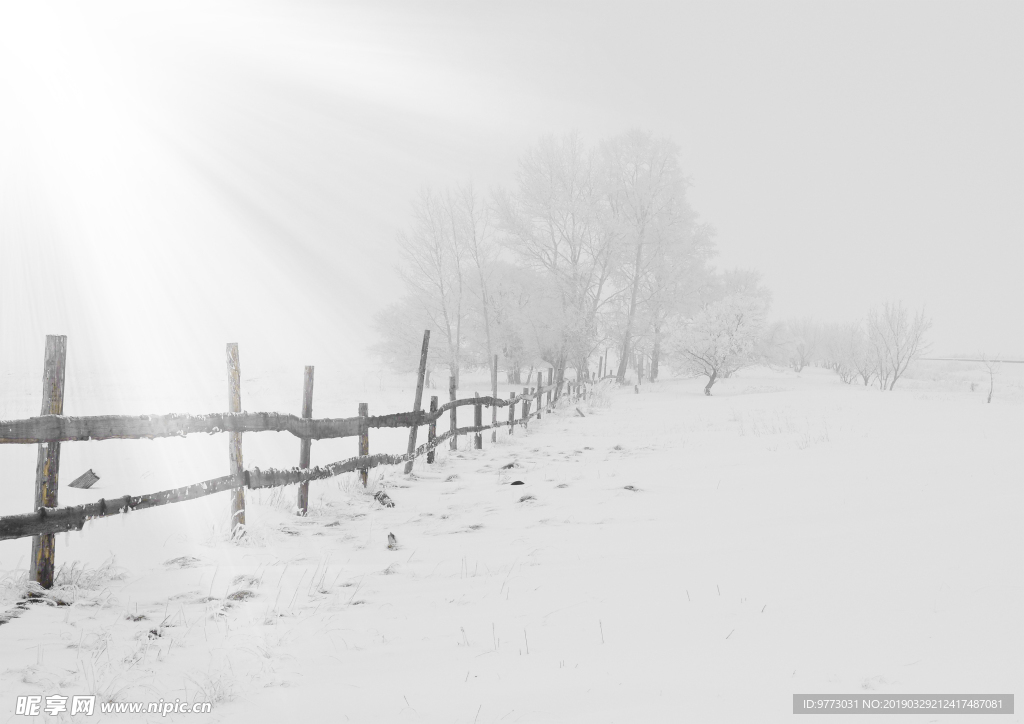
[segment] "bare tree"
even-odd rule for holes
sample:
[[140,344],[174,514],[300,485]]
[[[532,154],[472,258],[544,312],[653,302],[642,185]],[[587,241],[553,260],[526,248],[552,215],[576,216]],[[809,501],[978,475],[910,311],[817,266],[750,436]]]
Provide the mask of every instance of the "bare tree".
[[459,378],[463,346],[463,327],[467,314],[463,243],[464,236],[456,231],[459,225],[454,215],[450,199],[425,189],[413,206],[413,227],[410,233],[399,232],[398,243],[402,259],[401,272],[412,296],[424,311],[429,321],[429,327],[440,332],[440,336],[447,348],[447,362],[451,375]]
[[679,148],[669,140],[656,138],[648,132],[633,130],[612,139],[601,146],[604,171],[608,176],[610,211],[619,231],[619,240],[623,247],[620,262],[615,269],[615,277],[620,281],[625,311],[620,344],[619,365],[616,377],[619,384],[624,383],[627,363],[631,356],[631,344],[637,333],[638,311],[643,302],[642,291],[658,257],[654,252],[655,240],[674,226],[681,226],[694,217],[685,200],[685,184],[678,162]]
[[795,372],[800,373],[802,369],[813,362],[823,351],[820,347],[820,339],[821,329],[819,323],[810,318],[806,317],[790,321],[787,325],[791,338],[791,351],[790,364]]
[[559,138],[548,137],[524,154],[520,162],[515,190],[511,193],[498,193],[495,199],[496,213],[503,231],[503,242],[521,263],[542,274],[558,307],[549,311],[547,321],[559,327],[550,346],[542,346],[540,353],[556,370],[557,381],[561,382],[568,360],[584,364],[597,336],[596,319],[598,312],[607,299],[606,289],[612,269],[615,233],[607,212],[604,193],[593,153],[586,148],[577,133]]
[[490,278],[497,250],[492,237],[492,227],[489,210],[477,197],[471,183],[446,193],[446,211],[450,221],[453,236],[458,237],[458,248],[465,254],[466,260],[475,272],[475,283],[468,286],[478,300],[480,307],[479,318],[481,322],[485,345],[485,360],[491,360],[494,350],[491,333],[492,313],[490,301]]
[[990,380],[990,388],[987,399],[987,403],[990,404],[991,402],[994,390],[994,374],[998,371],[999,365],[998,361],[990,359],[984,353],[982,356],[982,364],[988,372]]
[[892,390],[911,362],[926,349],[924,336],[932,324],[925,316],[924,308],[919,311],[911,318],[910,312],[901,301],[894,303],[886,301],[881,310],[872,309],[868,316],[868,337],[876,359],[880,388]]

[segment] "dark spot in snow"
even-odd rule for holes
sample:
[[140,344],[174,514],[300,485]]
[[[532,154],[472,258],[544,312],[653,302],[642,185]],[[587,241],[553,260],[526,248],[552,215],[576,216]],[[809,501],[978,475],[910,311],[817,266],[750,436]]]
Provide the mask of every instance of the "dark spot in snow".
[[556,488],[567,488],[568,486],[567,484],[563,483],[558,485],[557,484]]
[[623,487],[625,488],[623,489],[628,490],[634,492],[638,492],[641,490],[631,485],[628,485]]
[[505,470],[507,469],[511,469],[517,467],[517,463],[513,461],[505,465],[501,466],[500,470],[501,469]]
[[253,597],[256,595],[253,591],[242,589],[232,593],[227,596],[227,599],[233,601],[244,601]]
[[520,485],[524,485],[524,482],[520,480],[519,480],[511,482],[513,483],[510,484],[516,486]]
[[535,496],[531,495],[523,495],[519,500],[520,503],[535,499]]

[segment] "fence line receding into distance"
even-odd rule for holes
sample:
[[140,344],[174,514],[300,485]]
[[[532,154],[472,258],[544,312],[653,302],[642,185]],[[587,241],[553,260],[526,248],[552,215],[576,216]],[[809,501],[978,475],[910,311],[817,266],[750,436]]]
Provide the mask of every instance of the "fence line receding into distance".
[[[240,364],[237,344],[227,344],[229,412],[205,414],[67,416],[62,414],[67,337],[48,334],[45,353],[43,406],[39,417],[0,422],[0,444],[39,444],[35,489],[35,512],[0,517],[0,541],[33,536],[30,578],[45,588],[53,587],[56,533],[81,529],[88,520],[195,499],[222,492],[231,492],[231,535],[244,534],[246,488],[256,489],[298,484],[297,513],[304,516],[308,510],[308,482],[357,471],[365,487],[371,467],[405,464],[405,473],[411,472],[414,459],[426,453],[428,463],[434,463],[434,449],[450,439],[453,451],[458,436],[474,434],[473,448],[481,449],[484,430],[495,430],[490,439],[495,442],[497,429],[507,427],[511,434],[517,423],[525,427],[531,417],[539,418],[563,396],[576,401],[594,389],[589,371],[584,380],[565,380],[554,386],[549,372],[546,402],[542,377],[538,371],[537,385],[505,400],[497,396],[497,355],[491,361],[491,396],[456,399],[455,378],[450,379],[450,400],[442,405],[432,396],[429,411],[422,410],[422,396],[430,331],[424,333],[413,411],[369,416],[367,403],[360,403],[357,417],[316,419],[312,417],[313,367],[305,367],[302,416],[272,412],[241,412]],[[118,439],[147,439],[228,432],[231,474],[179,488],[61,508],[57,507],[57,485],[61,442]],[[265,431],[288,432],[301,439],[299,466],[285,469],[244,469],[242,453],[242,433]],[[310,445],[313,440],[359,436],[359,456],[310,468]],[[369,430],[376,428],[410,428],[408,450],[402,454],[369,454]],[[474,426],[457,428],[456,409],[465,406],[474,406]],[[428,426],[427,441],[417,447],[415,434],[420,426]],[[448,413],[450,429],[438,435],[436,422]],[[491,424],[482,425],[482,407],[492,407]],[[498,407],[509,407],[508,419],[498,422]],[[524,406],[519,420],[515,417],[515,405]],[[531,413],[531,401],[536,399],[536,409]]]

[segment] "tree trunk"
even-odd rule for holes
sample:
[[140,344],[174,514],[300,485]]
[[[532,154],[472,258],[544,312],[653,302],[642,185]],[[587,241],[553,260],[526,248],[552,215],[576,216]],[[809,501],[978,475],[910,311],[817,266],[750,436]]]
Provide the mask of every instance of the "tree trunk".
[[718,375],[715,369],[710,376],[707,384],[704,390],[705,396],[711,396],[711,389],[714,384],[716,380]]
[[660,344],[660,326],[655,325],[654,330],[654,338],[651,359],[649,378],[652,382],[657,380],[659,372],[661,347]]
[[630,302],[622,344],[622,354],[617,375],[617,383],[624,383],[626,371],[626,367],[629,357],[632,329],[637,303],[637,298],[640,281],[643,244],[643,237],[642,232],[638,240]]

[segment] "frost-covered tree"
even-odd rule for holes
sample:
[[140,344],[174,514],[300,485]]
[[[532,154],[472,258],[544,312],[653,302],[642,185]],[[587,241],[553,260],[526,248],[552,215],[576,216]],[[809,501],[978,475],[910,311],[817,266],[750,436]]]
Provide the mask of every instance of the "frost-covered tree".
[[712,387],[719,377],[727,377],[737,370],[755,361],[758,345],[763,335],[767,305],[764,298],[743,292],[729,293],[724,297],[707,305],[682,327],[675,331],[667,345],[674,369],[683,374],[704,375],[709,378],[704,391],[710,397]]
[[553,307],[547,298],[548,288],[534,271],[505,262],[497,262],[492,266],[490,299],[493,316],[493,330],[495,349],[502,358],[508,382],[516,384],[525,384],[524,371],[532,368],[540,356],[539,347],[545,336],[545,307]]
[[490,209],[477,196],[472,186],[468,184],[448,192],[447,200],[453,235],[460,237],[456,246],[465,254],[465,263],[471,270],[472,281],[468,287],[475,301],[474,317],[478,320],[483,342],[485,362],[489,365],[494,349],[491,330],[493,314],[492,304],[490,300],[492,275],[498,250],[493,238]]
[[931,328],[931,321],[927,319],[923,308],[911,316],[910,310],[906,308],[902,301],[891,303],[886,300],[881,309],[872,309],[867,318],[868,339],[874,354],[880,389],[892,390],[909,365],[925,348],[924,334]]
[[644,308],[647,313],[646,335],[650,351],[650,380],[656,380],[659,374],[664,336],[674,318],[692,313],[697,307],[702,293],[712,277],[707,261],[714,255],[713,230],[708,224],[682,224],[658,228],[654,235],[651,249],[653,264],[645,285]]
[[829,324],[820,326],[817,337],[820,361],[823,365],[836,372],[842,382],[850,385],[859,377],[866,380],[865,386],[873,374],[873,364],[860,323],[848,323],[846,324]]
[[546,312],[547,323],[559,325],[551,343],[539,349],[544,359],[555,368],[559,383],[567,364],[585,365],[597,337],[597,314],[607,300],[607,287],[613,264],[616,236],[608,211],[599,160],[576,133],[559,138],[547,137],[521,157],[514,190],[498,193],[495,198],[496,215],[503,232],[503,243],[519,264],[539,273],[555,306]]
[[823,351],[820,338],[822,330],[820,324],[809,317],[792,320],[787,323],[790,339],[790,365],[795,372],[799,373],[807,366],[820,357]]
[[667,139],[654,137],[651,133],[633,130],[602,143],[601,158],[607,180],[610,217],[616,227],[619,250],[612,277],[619,285],[619,305],[623,310],[619,346],[619,365],[616,376],[619,383],[623,383],[634,340],[652,321],[649,295],[652,275],[660,255],[656,253],[657,240],[672,234],[682,234],[684,225],[692,225],[694,215],[685,199],[685,181],[678,162],[679,148]]
[[[492,284],[489,277],[497,254],[492,238],[489,212],[469,185],[441,191],[424,190],[414,203],[411,229],[398,233],[399,267],[410,295],[378,319],[378,328],[384,341],[377,350],[388,357],[389,351],[400,348],[404,325],[398,323],[394,313],[398,309],[424,322],[432,331],[432,354],[442,349],[451,374],[458,380],[464,362],[486,363],[494,351],[491,337],[492,311],[489,297]],[[388,362],[397,369],[404,366],[404,359]]]

